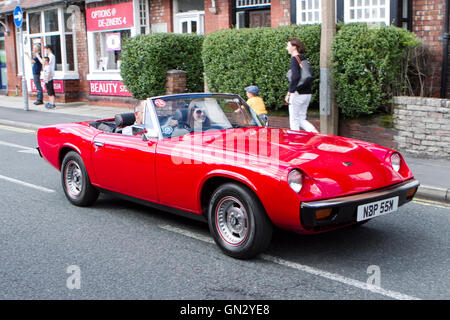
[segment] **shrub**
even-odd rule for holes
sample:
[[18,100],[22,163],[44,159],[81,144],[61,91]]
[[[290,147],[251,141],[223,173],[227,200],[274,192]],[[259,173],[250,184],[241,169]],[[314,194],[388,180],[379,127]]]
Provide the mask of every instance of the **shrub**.
[[251,85],[257,85],[260,89],[260,94],[268,107],[278,109],[284,105],[283,100],[288,89],[288,82],[285,76],[290,64],[290,57],[285,49],[289,38],[296,37],[303,41],[307,48],[306,55],[309,59],[315,71],[316,79],[313,84],[314,95],[313,103],[318,101],[319,68],[320,52],[320,25],[301,26],[292,25],[287,27],[269,28],[260,28],[223,30],[207,35],[203,44],[202,56],[209,90],[213,92],[220,92],[237,93],[245,97],[244,87]]
[[124,83],[135,99],[144,99],[152,96],[163,95],[165,92],[166,72],[171,69],[177,69],[187,71],[187,82],[186,84],[188,92],[199,92],[203,91],[203,66],[201,58],[201,50],[204,36],[194,35],[186,35],[167,33],[155,33],[157,34],[143,35],[127,39],[124,43],[122,49],[122,57],[121,74]]
[[394,27],[384,27],[370,28],[365,24],[352,24],[342,26],[334,39],[333,46],[333,72],[335,87],[336,102],[345,117],[356,117],[363,114],[370,114],[388,105],[393,93],[400,90],[405,84],[401,77],[406,51],[410,48],[421,44],[416,40],[415,35],[403,29]]

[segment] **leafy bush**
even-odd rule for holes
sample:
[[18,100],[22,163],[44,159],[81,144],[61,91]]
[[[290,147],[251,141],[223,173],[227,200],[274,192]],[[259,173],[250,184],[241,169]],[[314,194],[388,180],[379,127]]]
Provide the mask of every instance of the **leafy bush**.
[[186,35],[167,33],[156,33],[158,34],[142,35],[127,39],[124,43],[122,49],[122,55],[121,74],[124,83],[135,99],[144,99],[151,96],[161,95],[165,93],[166,72],[171,69],[177,69],[187,71],[187,82],[186,84],[188,92],[199,92],[203,91],[203,66],[201,58],[201,50],[204,36],[194,35]]
[[405,54],[409,48],[420,45],[420,41],[416,40],[415,35],[403,29],[394,27],[383,27],[370,28],[365,24],[351,24],[342,26],[334,39],[333,46],[333,73],[335,84],[336,101],[344,117],[356,117],[362,114],[370,114],[388,105],[393,92],[398,92],[405,83],[401,81],[402,68],[404,64]]
[[318,101],[319,68],[320,54],[320,25],[301,26],[293,25],[287,27],[269,28],[260,28],[223,30],[207,35],[203,44],[202,56],[209,90],[213,92],[220,92],[237,93],[245,97],[244,87],[251,85],[257,85],[260,89],[260,94],[267,106],[277,109],[283,106],[283,101],[289,85],[285,75],[289,68],[290,58],[285,48],[289,38],[296,37],[303,41],[307,49],[306,55],[309,59],[315,71],[316,79],[313,85],[314,94],[313,103]]

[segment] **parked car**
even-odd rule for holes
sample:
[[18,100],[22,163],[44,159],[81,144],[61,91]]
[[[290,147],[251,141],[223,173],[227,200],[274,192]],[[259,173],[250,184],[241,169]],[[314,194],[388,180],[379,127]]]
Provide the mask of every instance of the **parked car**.
[[[173,95],[149,98],[145,103],[144,124],[135,124],[134,114],[120,114],[110,119],[48,126],[38,130],[38,149],[42,157],[61,172],[62,187],[68,200],[76,206],[89,206],[95,202],[100,192],[107,192],[160,209],[196,218],[207,222],[212,236],[219,247],[230,256],[244,259],[253,257],[269,246],[274,226],[304,234],[313,234],[364,223],[373,218],[396,211],[400,206],[412,200],[419,185],[399,152],[370,143],[331,135],[264,127],[257,116],[241,97],[231,94],[202,94]],[[130,125],[134,135],[125,135],[121,130]]]

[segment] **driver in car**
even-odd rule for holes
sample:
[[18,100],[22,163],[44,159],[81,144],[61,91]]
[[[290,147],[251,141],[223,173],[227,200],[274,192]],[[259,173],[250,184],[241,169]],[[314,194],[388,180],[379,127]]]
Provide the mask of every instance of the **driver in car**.
[[135,105],[134,109],[135,119],[136,119],[134,124],[130,126],[124,127],[122,130],[122,134],[127,135],[133,135],[133,127],[134,125],[143,124],[143,115],[144,111],[145,103],[146,100],[139,100]]

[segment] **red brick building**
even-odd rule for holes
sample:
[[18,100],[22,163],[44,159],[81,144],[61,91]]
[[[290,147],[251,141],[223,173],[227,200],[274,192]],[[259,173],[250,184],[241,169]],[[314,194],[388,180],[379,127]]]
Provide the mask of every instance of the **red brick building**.
[[[55,87],[59,102],[88,101],[92,103],[119,105],[131,103],[130,95],[121,81],[120,70],[121,42],[123,38],[153,32],[197,33],[206,34],[222,29],[257,27],[274,27],[292,24],[321,23],[321,0],[103,0],[21,0],[21,6],[25,14],[23,30],[25,52],[31,52],[32,44],[51,45],[56,57]],[[336,20],[348,23],[359,22],[393,24],[411,30],[427,45],[432,56],[430,75],[427,84],[433,96],[450,97],[449,42],[449,0],[336,0]],[[0,94],[14,95],[21,92],[21,78],[23,73],[20,62],[20,37],[14,25],[12,13],[16,5],[15,1],[0,0]],[[34,96],[30,62],[25,60],[25,75],[30,95]]]

